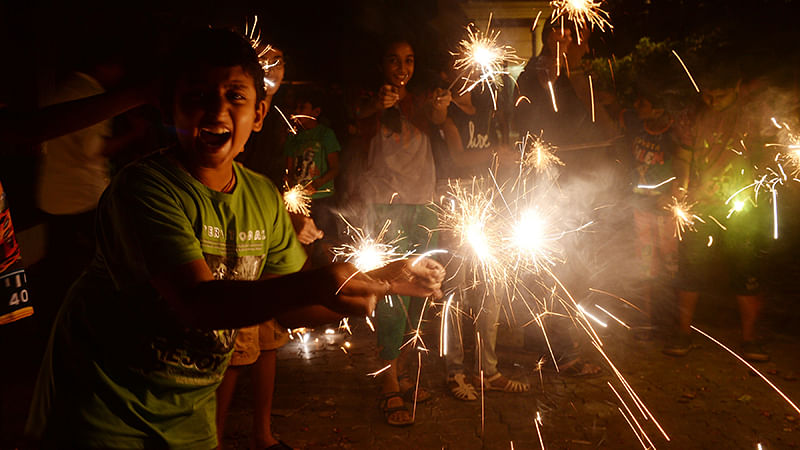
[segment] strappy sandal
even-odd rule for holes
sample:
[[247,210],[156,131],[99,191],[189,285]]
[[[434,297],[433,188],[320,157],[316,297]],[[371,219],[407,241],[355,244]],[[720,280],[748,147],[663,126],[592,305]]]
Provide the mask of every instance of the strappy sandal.
[[[483,384],[484,390],[505,392],[510,393],[523,393],[529,391],[531,385],[516,380],[512,380],[505,377],[499,372],[488,378],[484,377]],[[480,379],[478,379],[478,383],[480,383]]]
[[[408,426],[413,424],[414,420],[405,404],[399,392],[390,392],[385,394],[384,394],[380,402],[380,408],[384,415],[385,420],[388,425],[400,427]],[[401,406],[389,406],[389,401],[396,398],[401,402]],[[397,417],[405,415],[401,414],[396,414],[399,412],[404,412],[406,417],[404,420]]]
[[[414,402],[416,384],[411,379],[408,375],[404,374],[398,376],[398,382],[403,399],[408,402]],[[426,402],[432,398],[432,394],[431,394],[420,386],[416,391],[416,403],[420,404]]]
[[453,396],[459,400],[468,401],[473,401],[477,400],[478,396],[477,392],[474,386],[468,382],[467,383],[466,376],[462,373],[458,373],[448,377],[447,384]]

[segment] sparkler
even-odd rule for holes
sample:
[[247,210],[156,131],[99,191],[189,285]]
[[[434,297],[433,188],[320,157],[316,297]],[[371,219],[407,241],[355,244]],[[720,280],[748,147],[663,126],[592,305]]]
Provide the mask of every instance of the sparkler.
[[690,326],[690,328],[696,331],[722,348],[728,352],[754,372],[774,390],[795,410],[800,414],[800,408],[785,394],[759,371],[753,366],[729,348],[713,337],[694,326]]
[[307,217],[310,216],[311,197],[306,189],[308,185],[302,185],[298,184],[290,188],[287,182],[283,195],[284,204],[290,213],[303,215]]
[[614,28],[608,20],[609,14],[601,8],[602,2],[590,0],[553,0],[549,3],[553,9],[551,16],[551,23],[561,20],[562,33],[563,35],[564,18],[574,23],[577,38],[577,42],[580,46],[581,41],[581,37],[580,29],[588,27],[591,29],[598,28],[603,32],[607,26],[610,30]]
[[689,70],[675,50],[672,50],[673,55],[677,58],[679,62],[685,71],[695,89],[699,94],[700,90],[697,84],[689,71]]
[[457,81],[462,80],[463,84],[459,91],[463,94],[470,91],[479,86],[488,89],[491,95],[496,110],[496,104],[497,88],[503,86],[502,75],[507,74],[506,66],[520,64],[524,62],[517,54],[512,46],[498,44],[498,38],[501,31],[491,29],[491,14],[485,31],[480,31],[473,22],[467,26],[467,38],[459,42],[456,52],[450,53],[456,57],[454,68],[461,73],[453,82],[450,87],[454,86]]
[[396,244],[404,238],[400,236],[384,243],[385,236],[391,223],[388,219],[375,239],[368,233],[361,229],[353,226],[340,215],[347,226],[348,232],[352,239],[352,243],[347,243],[333,249],[334,259],[353,263],[359,272],[366,272],[380,268],[394,261],[406,258],[410,254],[401,252]]
[[529,168],[538,173],[547,172],[555,166],[562,166],[565,164],[555,154],[557,147],[543,140],[541,132],[538,136],[527,133],[523,141],[517,143],[522,159],[520,167]]
[[673,197],[673,203],[665,207],[665,209],[673,214],[675,221],[675,235],[680,241],[687,230],[690,231],[696,231],[695,224],[695,220],[705,224],[704,220],[692,212],[692,208],[696,203],[689,204],[688,202]]

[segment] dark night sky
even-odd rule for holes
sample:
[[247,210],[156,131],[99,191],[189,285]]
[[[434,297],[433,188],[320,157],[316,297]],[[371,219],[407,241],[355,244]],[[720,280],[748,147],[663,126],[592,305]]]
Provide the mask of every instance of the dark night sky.
[[[127,42],[138,51],[137,67],[149,72],[172,35],[189,25],[241,26],[246,18],[257,13],[264,37],[285,48],[290,64],[286,78],[364,82],[371,76],[374,45],[379,34],[388,30],[415,36],[430,53],[442,52],[453,46],[440,34],[450,32],[450,40],[455,39],[466,19],[457,8],[458,0],[252,1],[195,0],[163,2],[0,2],[0,48],[7,64],[0,78],[4,87],[30,82],[31,78],[60,69],[67,70],[84,49],[107,50],[108,43]],[[714,43],[724,42],[754,59],[797,66],[800,31],[797,26],[798,0],[763,0],[748,2],[709,0],[609,0],[605,6],[615,27],[613,34],[596,35],[593,45],[600,56],[623,55],[630,51],[641,36],[649,36],[656,40],[668,39],[680,43],[692,37],[714,36]],[[432,23],[447,23],[449,30],[437,30]],[[15,87],[10,95],[20,93]]]

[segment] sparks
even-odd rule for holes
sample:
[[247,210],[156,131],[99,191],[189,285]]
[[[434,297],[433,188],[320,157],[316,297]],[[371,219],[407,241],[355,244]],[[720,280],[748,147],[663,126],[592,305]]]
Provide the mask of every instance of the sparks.
[[502,75],[508,74],[507,65],[518,65],[524,62],[516,53],[515,49],[507,45],[501,45],[497,42],[501,31],[491,29],[491,14],[485,32],[478,29],[473,22],[467,26],[467,38],[459,42],[457,50],[450,53],[456,57],[453,67],[461,74],[452,82],[451,87],[459,80],[463,82],[460,90],[462,94],[470,91],[479,86],[489,90],[496,110],[497,88],[503,85]]
[[348,227],[348,233],[352,239],[352,243],[347,243],[332,249],[334,256],[334,261],[343,261],[353,263],[358,271],[366,272],[380,268],[391,262],[405,258],[409,255],[398,250],[397,244],[403,237],[399,237],[384,243],[385,236],[391,222],[387,220],[378,235],[375,239],[359,228],[355,228],[341,216],[340,217]]
[[284,203],[288,212],[301,215],[308,217],[310,214],[311,198],[307,190],[307,185],[302,185],[298,184],[290,188],[287,183],[286,185],[285,183],[283,197]]
[[534,170],[538,173],[546,172],[554,166],[562,166],[565,164],[555,154],[557,147],[545,141],[542,137],[542,132],[538,135],[532,135],[528,132],[523,140],[517,143],[521,157],[521,163],[523,168],[529,168]]
[[674,197],[673,198],[673,203],[665,207],[665,209],[673,214],[675,221],[675,235],[680,240],[682,240],[682,236],[687,231],[696,231],[695,225],[696,221],[705,222],[691,211],[695,203],[690,204],[685,201],[681,201]]
[[375,378],[376,377],[380,374],[391,368],[391,364],[390,364],[377,371],[370,373],[367,374],[367,376],[371,376]]
[[756,368],[726,346],[711,336],[694,326],[690,326],[690,328],[696,331],[722,348],[728,352],[745,365],[752,371],[755,373],[783,398],[793,409],[800,413],[800,408],[785,394],[759,371]]
[[602,3],[591,0],[553,0],[549,3],[553,9],[551,16],[551,23],[555,23],[560,19],[563,34],[564,18],[574,23],[576,32],[577,42],[580,46],[581,40],[581,35],[580,30],[587,27],[591,29],[597,27],[603,32],[607,26],[610,31],[613,27],[608,20],[609,14],[600,7]]
[[676,57],[688,76],[691,82],[695,89],[699,94],[700,90],[694,79],[689,71],[689,70],[675,50],[672,50],[673,55]]

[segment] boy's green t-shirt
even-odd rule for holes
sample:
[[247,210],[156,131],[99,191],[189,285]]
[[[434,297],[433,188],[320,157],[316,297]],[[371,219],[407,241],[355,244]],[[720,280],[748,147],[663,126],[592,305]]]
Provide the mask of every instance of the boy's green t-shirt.
[[236,330],[201,331],[185,328],[148,281],[155,276],[194,260],[205,259],[216,280],[256,280],[264,273],[286,274],[300,270],[306,258],[275,186],[267,178],[234,164],[237,182],[232,193],[217,192],[200,183],[164,154],[156,154],[122,170],[104,194],[97,211],[97,256],[87,272],[75,283],[60,311],[39,376],[28,430],[39,430],[50,413],[45,439],[82,447],[135,448],[140,447],[213,448],[217,446],[215,423],[215,391],[228,365],[236,335]]
[[[322,176],[328,172],[328,155],[335,152],[339,152],[341,148],[333,130],[323,125],[319,124],[311,129],[299,131],[297,135],[289,135],[283,149],[285,156],[295,159],[295,178],[298,184],[305,185]],[[330,180],[322,186],[312,195],[312,199],[324,198],[334,195],[334,181]]]

